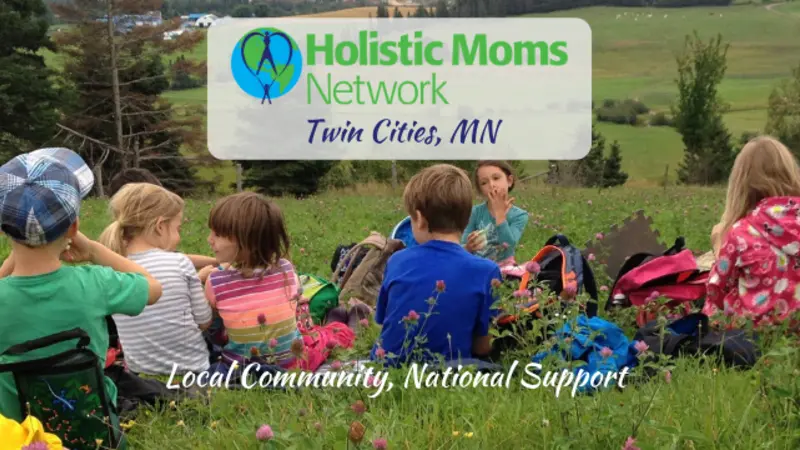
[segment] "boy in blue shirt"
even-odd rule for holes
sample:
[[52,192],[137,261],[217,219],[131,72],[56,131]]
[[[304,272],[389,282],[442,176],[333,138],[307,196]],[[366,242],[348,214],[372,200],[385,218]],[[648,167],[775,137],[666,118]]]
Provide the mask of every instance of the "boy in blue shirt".
[[462,360],[489,355],[491,348],[489,325],[499,312],[494,307],[493,284],[502,280],[499,266],[492,261],[471,254],[460,245],[460,238],[469,221],[472,210],[472,188],[469,177],[463,170],[449,164],[440,164],[424,169],[410,180],[404,191],[405,209],[410,216],[414,238],[420,245],[405,249],[392,255],[388,260],[376,307],[375,321],[382,326],[380,339],[371,352],[372,360],[384,360],[389,365],[398,365],[407,362],[432,362],[442,357],[446,360]]

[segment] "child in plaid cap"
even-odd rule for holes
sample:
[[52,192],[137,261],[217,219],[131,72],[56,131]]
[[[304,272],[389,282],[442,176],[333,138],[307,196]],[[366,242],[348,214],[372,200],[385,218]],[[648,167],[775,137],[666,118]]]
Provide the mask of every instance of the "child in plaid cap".
[[[0,167],[0,229],[10,240],[12,251],[0,269],[0,310],[13,313],[13,320],[4,320],[0,325],[0,353],[14,345],[78,327],[86,331],[91,340],[89,347],[104,363],[109,337],[105,317],[112,314],[139,315],[147,305],[155,303],[162,295],[161,285],[140,266],[89,239],[78,230],[81,201],[91,190],[95,181],[92,173],[78,154],[63,148],[46,148],[17,156]],[[15,383],[10,373],[0,373],[0,414],[18,421],[24,418],[19,408]],[[24,357],[0,355],[0,363],[11,363],[27,358],[39,358],[74,348],[72,341],[27,353]],[[105,386],[112,402],[116,407],[117,389],[111,379],[105,378]],[[62,260],[74,263],[90,262],[88,265],[62,265]]]

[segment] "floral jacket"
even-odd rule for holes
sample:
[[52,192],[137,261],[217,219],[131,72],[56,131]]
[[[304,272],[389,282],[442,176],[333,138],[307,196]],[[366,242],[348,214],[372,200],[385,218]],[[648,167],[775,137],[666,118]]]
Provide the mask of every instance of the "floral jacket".
[[763,200],[746,216],[735,223],[724,238],[719,255],[710,273],[704,313],[710,316],[722,310],[728,315],[752,319],[757,326],[783,322],[800,310],[800,205],[800,197],[771,197]]

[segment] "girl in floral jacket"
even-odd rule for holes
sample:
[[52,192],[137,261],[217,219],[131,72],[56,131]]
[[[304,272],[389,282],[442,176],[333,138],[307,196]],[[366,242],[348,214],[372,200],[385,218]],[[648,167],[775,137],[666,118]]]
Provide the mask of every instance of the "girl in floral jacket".
[[717,258],[710,274],[704,313],[710,316],[723,310],[726,314],[752,319],[756,326],[784,322],[800,309],[800,168],[791,152],[780,142],[768,136],[752,139],[737,156],[729,180],[725,211],[720,222],[712,232],[712,240]]

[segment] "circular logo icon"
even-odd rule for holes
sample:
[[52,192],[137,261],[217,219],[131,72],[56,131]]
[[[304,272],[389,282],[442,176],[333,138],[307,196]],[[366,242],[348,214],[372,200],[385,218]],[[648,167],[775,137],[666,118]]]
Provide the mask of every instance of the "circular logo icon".
[[272,105],[272,101],[288,93],[297,83],[301,75],[303,67],[303,59],[298,45],[290,36],[280,30],[273,28],[257,28],[249,32],[238,41],[234,49],[231,59],[231,70],[237,85],[247,94],[260,100],[262,104],[266,102]]

